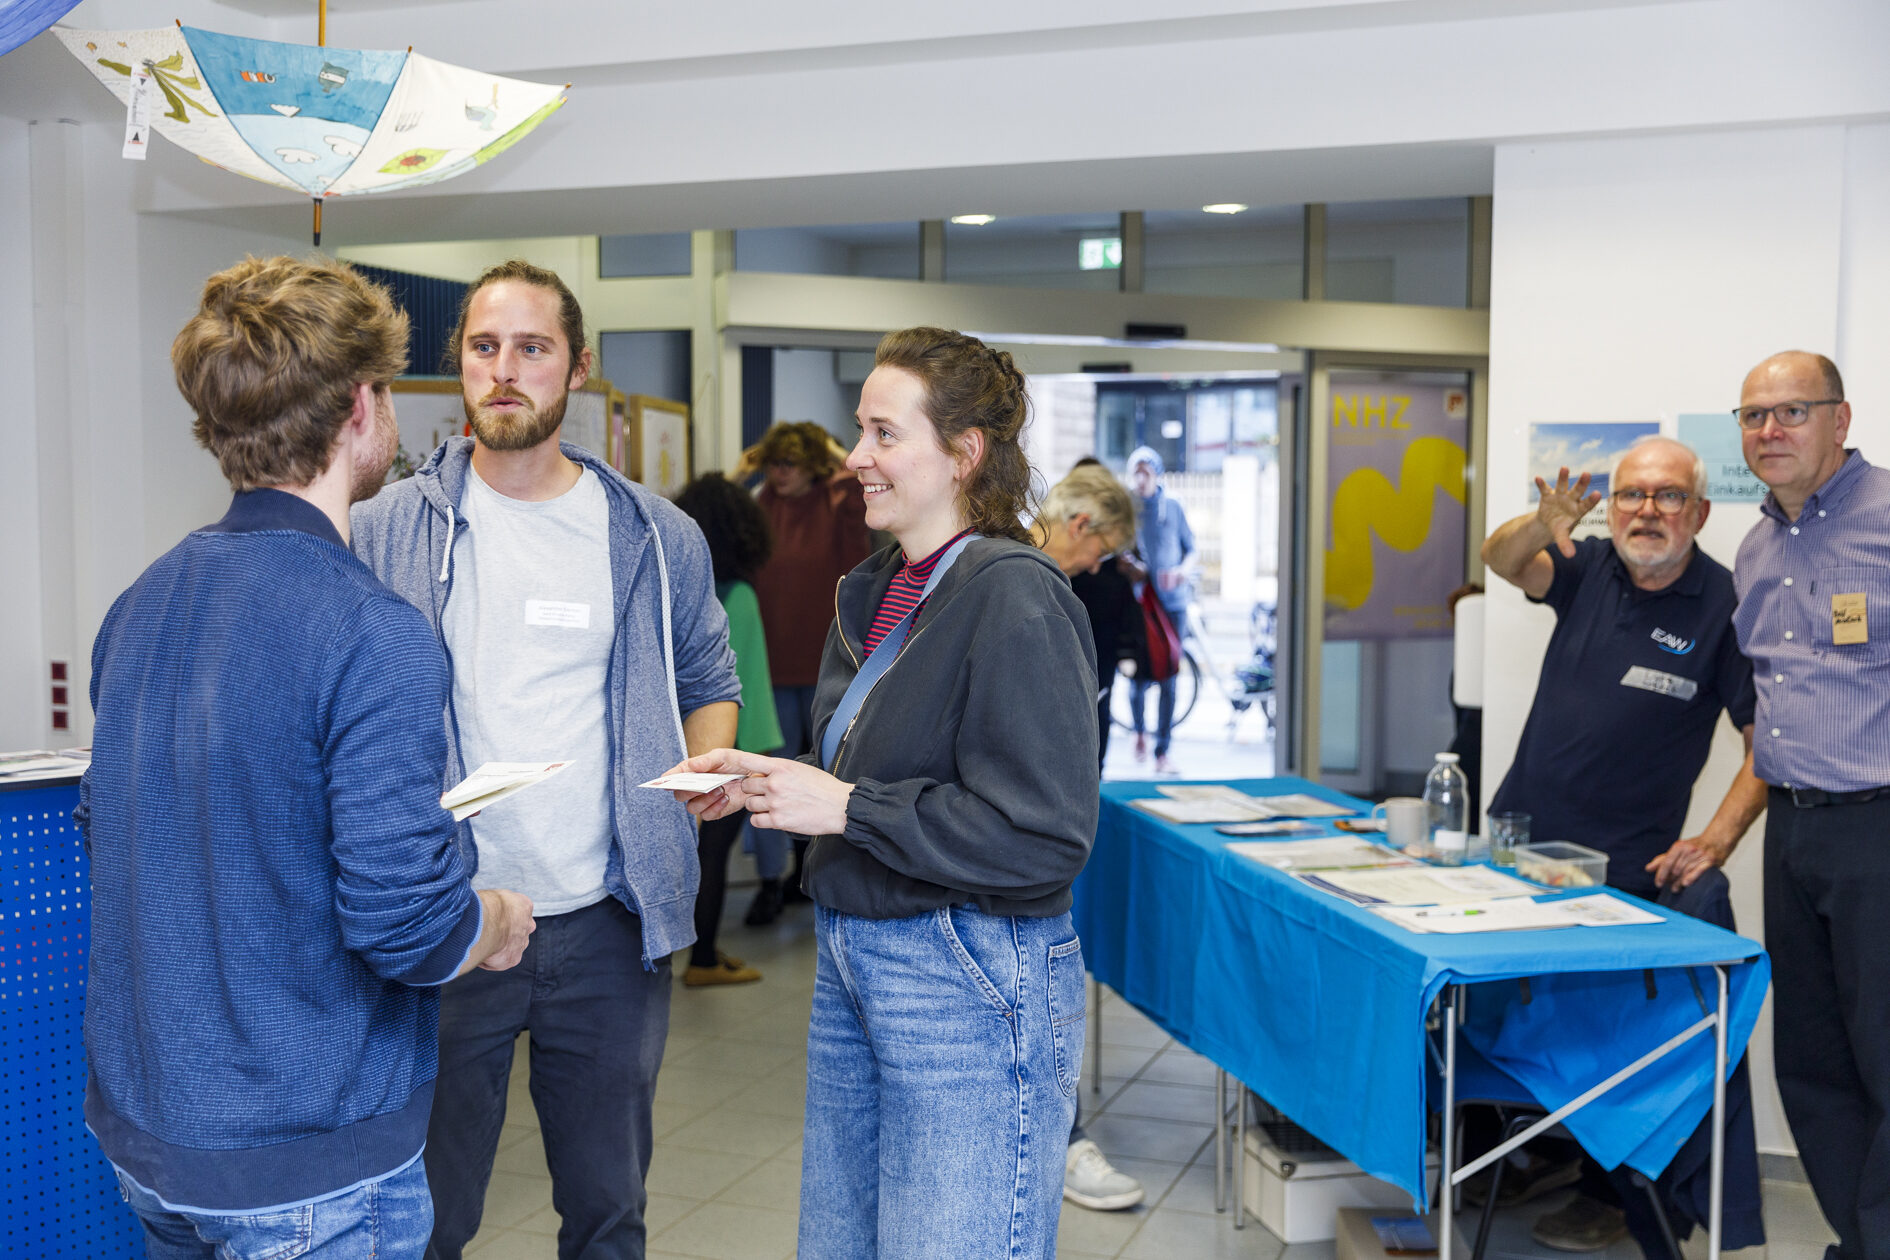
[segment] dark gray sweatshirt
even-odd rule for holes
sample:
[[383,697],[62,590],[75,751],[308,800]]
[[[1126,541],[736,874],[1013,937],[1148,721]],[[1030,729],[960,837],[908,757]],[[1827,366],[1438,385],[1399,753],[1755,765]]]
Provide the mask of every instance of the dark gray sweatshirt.
[[[895,663],[876,684],[840,745],[833,773],[854,786],[842,835],[816,837],[807,856],[803,885],[820,905],[869,918],[899,918],[974,901],[985,913],[1038,917],[1063,913],[1071,906],[1070,885],[1087,859],[1099,813],[1094,647],[1086,613],[1059,569],[1040,550],[1014,541],[986,538],[971,543],[925,603]],[[813,708],[815,747],[865,656],[862,639],[903,558],[896,545],[874,555],[840,581]]]

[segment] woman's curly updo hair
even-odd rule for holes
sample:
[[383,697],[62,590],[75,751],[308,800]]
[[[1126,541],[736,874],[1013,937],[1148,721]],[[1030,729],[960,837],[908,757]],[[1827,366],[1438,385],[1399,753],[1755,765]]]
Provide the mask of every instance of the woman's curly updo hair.
[[876,349],[875,365],[908,371],[922,382],[925,392],[924,412],[936,431],[941,449],[956,455],[962,434],[976,427],[984,436],[984,456],[959,488],[968,525],[982,535],[1032,541],[1021,519],[1036,512],[1033,474],[1020,442],[1030,413],[1026,382],[1009,353],[992,349],[975,337],[937,327],[915,327],[886,334]]
[[719,471],[701,474],[677,492],[674,503],[697,523],[708,545],[715,582],[750,581],[772,553],[772,537],[766,514],[745,489],[725,479]]
[[841,467],[841,458],[834,453],[832,440],[827,430],[813,421],[778,421],[768,429],[757,446],[757,457],[763,467],[773,464],[791,464],[805,470],[816,481],[826,480]]

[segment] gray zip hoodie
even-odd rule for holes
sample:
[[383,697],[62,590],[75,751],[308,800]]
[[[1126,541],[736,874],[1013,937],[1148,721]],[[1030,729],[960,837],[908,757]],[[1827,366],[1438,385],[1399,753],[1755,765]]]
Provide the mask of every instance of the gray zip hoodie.
[[[694,941],[693,906],[700,878],[694,821],[669,793],[637,788],[685,757],[682,716],[711,703],[741,699],[734,657],[728,646],[726,617],[715,595],[707,545],[694,522],[668,501],[625,478],[584,449],[563,443],[562,453],[597,474],[607,493],[616,632],[606,676],[614,841],[606,871],[606,889],[642,920],[646,967]],[[351,511],[352,549],[384,583],[421,610],[446,648],[441,626],[453,579],[452,544],[469,526],[458,510],[470,467],[473,439],[460,437],[445,441],[413,477],[390,486]],[[455,784],[466,774],[449,689],[445,721],[449,752],[443,786]],[[468,871],[476,873],[478,858],[469,824],[460,824],[457,841]]]
[[[1070,888],[1093,844],[1099,806],[1094,646],[1086,612],[1064,576],[1041,551],[1017,542],[984,537],[969,544],[926,602],[894,663],[875,685],[838,747],[834,774],[853,785],[844,833],[813,840],[803,878],[808,895],[823,906],[868,918],[900,918],[974,901],[987,914],[1041,917],[1070,909]],[[903,558],[896,544],[870,558],[840,581],[813,709],[815,747],[864,657],[863,637]]]

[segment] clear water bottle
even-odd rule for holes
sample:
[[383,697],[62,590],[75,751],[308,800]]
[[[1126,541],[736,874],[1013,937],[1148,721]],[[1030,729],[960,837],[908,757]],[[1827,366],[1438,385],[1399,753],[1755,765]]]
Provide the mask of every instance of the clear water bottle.
[[1426,808],[1432,860],[1442,865],[1459,866],[1465,863],[1468,846],[1468,786],[1466,777],[1458,766],[1459,755],[1446,752],[1436,754],[1436,763],[1427,775],[1423,791]]

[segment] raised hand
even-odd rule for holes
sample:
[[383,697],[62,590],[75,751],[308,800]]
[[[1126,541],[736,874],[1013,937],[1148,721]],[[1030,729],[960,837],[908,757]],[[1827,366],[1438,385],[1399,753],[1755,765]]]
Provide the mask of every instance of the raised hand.
[[1555,487],[1550,487],[1540,476],[1535,479],[1540,495],[1536,518],[1548,530],[1555,545],[1565,558],[1573,558],[1576,553],[1570,530],[1603,498],[1599,491],[1590,491],[1591,475],[1585,471],[1571,489],[1569,481],[1569,469],[1563,466],[1559,471]]

